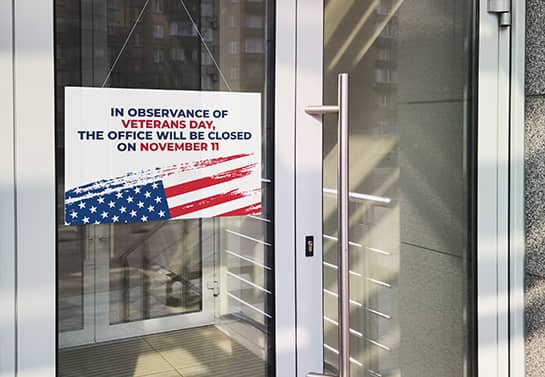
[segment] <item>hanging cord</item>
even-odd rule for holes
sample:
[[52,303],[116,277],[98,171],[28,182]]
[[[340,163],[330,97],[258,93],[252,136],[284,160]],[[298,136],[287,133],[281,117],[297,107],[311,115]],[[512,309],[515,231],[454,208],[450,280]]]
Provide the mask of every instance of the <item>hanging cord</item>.
[[194,29],[198,35],[204,47],[209,55],[211,59],[218,71],[224,83],[229,90],[229,91],[233,91],[232,90],[217,62],[208,46],[201,33],[196,23],[190,13],[184,1],[185,0],[178,0],[184,9],[189,19],[192,24]]
[[[219,73],[222,80],[230,92],[232,89],[213,55],[197,25],[190,13],[184,1],[185,0],[178,0],[182,6],[201,42],[212,61]],[[140,21],[142,17],[144,12],[148,5],[150,0],[146,0],[145,4],[140,11],[138,16],[130,30],[121,48],[108,72],[106,77],[101,87],[105,87],[106,84],[110,78],[112,73],[116,66],[130,39],[136,27]]]
[[117,64],[129,41],[137,25],[140,21],[145,10],[150,0],[146,0],[146,1],[139,14],[137,18],[125,40],[122,46],[111,67],[108,72],[106,77],[102,85],[102,88],[104,88]]

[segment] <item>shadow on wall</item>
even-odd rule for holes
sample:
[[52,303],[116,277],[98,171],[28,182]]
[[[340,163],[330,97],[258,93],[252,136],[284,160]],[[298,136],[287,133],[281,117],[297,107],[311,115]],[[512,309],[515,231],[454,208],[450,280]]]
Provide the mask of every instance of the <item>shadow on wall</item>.
[[[532,84],[528,81],[542,81],[535,76],[538,70],[535,61],[533,64],[527,63],[527,68],[532,71],[527,73],[526,121],[525,130],[525,200],[526,234],[526,270],[525,295],[526,343],[526,368],[528,377],[539,377],[545,375],[545,352],[545,288],[545,174],[545,114],[543,110],[545,106],[545,92],[540,84]],[[545,32],[536,25],[531,25],[539,21],[529,16],[529,24],[528,33],[533,33],[533,37],[528,40],[527,49],[530,61],[545,54],[543,50],[535,45],[545,37]],[[534,2],[528,2],[529,9],[539,6]]]
[[545,51],[544,47],[545,35],[544,23],[545,17],[545,4],[538,0],[527,0],[526,5],[526,69],[525,88],[526,100],[525,113],[526,117],[525,128],[525,200],[526,234],[526,261],[525,314],[527,335],[526,340],[526,372],[528,377],[540,377],[545,375],[545,311],[545,160],[545,83],[544,79],[545,67],[544,61]]

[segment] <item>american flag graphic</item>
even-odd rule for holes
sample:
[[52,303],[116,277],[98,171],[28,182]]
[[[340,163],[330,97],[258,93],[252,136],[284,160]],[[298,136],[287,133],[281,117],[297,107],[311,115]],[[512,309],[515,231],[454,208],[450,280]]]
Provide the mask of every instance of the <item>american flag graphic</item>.
[[260,165],[255,162],[255,156],[251,154],[238,154],[210,159],[129,173],[123,176],[102,180],[73,188],[65,192],[65,225],[80,225],[143,222],[173,219],[227,216],[241,216],[261,213]]

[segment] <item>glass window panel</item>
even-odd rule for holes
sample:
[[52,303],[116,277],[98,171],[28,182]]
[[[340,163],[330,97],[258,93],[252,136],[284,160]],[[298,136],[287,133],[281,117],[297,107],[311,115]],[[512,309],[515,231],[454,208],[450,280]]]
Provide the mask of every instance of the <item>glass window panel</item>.
[[[469,375],[472,352],[470,347],[472,287],[469,201],[473,183],[471,177],[472,97],[472,0],[392,0],[351,2],[327,0],[325,4],[324,63],[324,103],[337,103],[337,73],[348,72],[350,76],[349,186],[351,192],[388,198],[390,203],[352,198],[349,205],[351,290],[351,337],[352,376],[385,376],[452,377]],[[337,212],[335,195],[325,194],[323,219],[324,241],[324,353],[326,370],[334,372],[337,367],[338,332],[337,315]],[[337,130],[335,117],[324,117],[324,188],[335,189],[337,176]]]
[[[55,2],[56,138],[58,245],[59,375],[95,376],[100,375],[140,376],[162,374],[204,376],[217,375],[274,376],[273,294],[274,276],[273,214],[271,205],[273,174],[271,163],[273,132],[271,112],[274,98],[270,74],[274,57],[270,52],[274,36],[268,35],[273,18],[274,1],[250,6],[245,3],[208,0],[109,0],[69,2],[59,0]],[[79,86],[187,90],[261,92],[263,115],[262,127],[263,167],[262,216],[79,227],[65,226],[63,218],[64,166],[64,114],[64,86]],[[251,53],[241,50],[240,45],[251,38]],[[233,33],[233,19],[237,27]]]

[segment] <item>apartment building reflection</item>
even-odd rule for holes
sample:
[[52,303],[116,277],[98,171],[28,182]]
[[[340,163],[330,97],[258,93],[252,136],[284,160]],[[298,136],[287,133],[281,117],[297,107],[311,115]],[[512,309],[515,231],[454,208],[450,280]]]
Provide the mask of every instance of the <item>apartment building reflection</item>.
[[[262,0],[243,1],[189,0],[112,0],[104,1],[57,2],[57,43],[65,55],[57,65],[58,87],[69,85],[85,85],[119,87],[200,90],[260,90],[263,86],[264,57],[265,51],[264,4]],[[91,17],[81,24],[69,21],[86,8],[92,8]],[[94,52],[80,50],[80,38],[92,42],[84,44]]]

